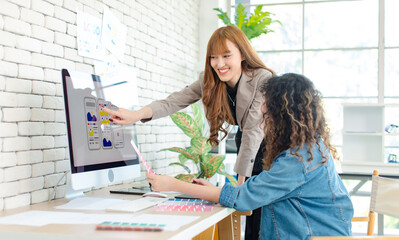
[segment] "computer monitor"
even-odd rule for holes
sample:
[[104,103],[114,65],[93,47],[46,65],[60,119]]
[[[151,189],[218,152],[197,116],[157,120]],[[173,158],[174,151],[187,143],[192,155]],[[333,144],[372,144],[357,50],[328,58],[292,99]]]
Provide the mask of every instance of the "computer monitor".
[[[119,182],[133,179],[140,176],[140,168],[138,156],[132,145],[132,140],[137,144],[134,126],[124,126],[113,124],[109,119],[109,115],[99,106],[100,104],[114,110],[119,108],[112,103],[113,97],[116,99],[123,99],[123,93],[129,93],[129,91],[118,91],[118,89],[126,88],[130,84],[122,79],[110,80],[105,81],[100,76],[62,69],[62,80],[64,95],[67,131],[69,147],[69,156],[71,168],[71,178],[66,195],[68,199],[73,198],[79,195],[83,195],[83,190],[90,188],[103,186],[113,182]],[[127,95],[125,99],[131,99]]]

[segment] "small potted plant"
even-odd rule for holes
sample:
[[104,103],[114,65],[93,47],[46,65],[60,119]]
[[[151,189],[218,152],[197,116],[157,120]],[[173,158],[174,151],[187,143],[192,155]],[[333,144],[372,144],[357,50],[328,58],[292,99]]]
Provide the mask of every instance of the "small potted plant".
[[[236,179],[225,171],[225,167],[223,163],[225,156],[220,154],[216,154],[210,153],[212,148],[208,141],[208,137],[203,136],[205,125],[203,111],[197,103],[191,105],[194,117],[192,117],[188,114],[183,112],[178,112],[171,115],[170,116],[172,120],[187,136],[191,138],[189,147],[184,148],[176,147],[167,148],[161,150],[167,150],[179,153],[178,157],[179,161],[170,163],[169,165],[177,165],[183,167],[187,172],[187,174],[180,174],[176,176],[176,178],[187,182],[192,182],[193,179],[200,176],[208,179],[217,173],[226,176],[229,181],[234,185],[236,185]],[[192,173],[190,168],[186,165],[189,161],[193,162],[197,172],[196,173]]]
[[259,36],[263,34],[266,34],[274,31],[269,27],[271,23],[277,22],[281,24],[281,22],[277,20],[272,20],[271,15],[273,15],[271,12],[262,11],[263,5],[259,5],[255,8],[254,12],[250,15],[247,14],[246,9],[240,2],[236,7],[235,18],[235,24],[231,23],[230,19],[226,12],[224,12],[219,8],[214,8],[215,12],[216,11],[220,13],[216,15],[227,25],[234,25],[241,29],[247,37],[250,40]]

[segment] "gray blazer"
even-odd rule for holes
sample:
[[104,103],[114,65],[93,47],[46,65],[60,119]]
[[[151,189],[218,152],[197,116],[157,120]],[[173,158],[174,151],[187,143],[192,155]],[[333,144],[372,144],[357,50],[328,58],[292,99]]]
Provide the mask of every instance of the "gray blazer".
[[[261,119],[260,106],[264,98],[259,90],[262,83],[268,80],[272,75],[269,71],[262,69],[258,69],[253,72],[253,76],[250,76],[243,72],[237,92],[236,99],[236,115],[239,127],[242,132],[242,140],[239,153],[235,164],[234,171],[239,174],[247,177],[251,176],[255,158],[264,136],[263,130],[260,124]],[[197,81],[186,87],[181,91],[173,93],[164,100],[155,101],[148,105],[153,111],[153,115],[152,119],[157,119],[174,113],[200,100],[202,96],[204,86],[203,73],[201,73]],[[150,121],[151,119],[147,119],[142,122]]]

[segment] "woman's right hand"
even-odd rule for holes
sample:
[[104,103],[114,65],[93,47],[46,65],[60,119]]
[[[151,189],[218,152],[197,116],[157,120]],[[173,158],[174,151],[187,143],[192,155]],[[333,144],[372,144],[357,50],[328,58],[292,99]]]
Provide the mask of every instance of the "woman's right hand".
[[193,178],[193,183],[194,183],[205,186],[213,186],[214,188],[214,185],[208,181],[204,179],[200,178],[195,178],[194,180]]
[[138,112],[141,110],[137,111],[132,111],[127,109],[121,108],[120,107],[117,111],[113,110],[110,109],[103,106],[101,106],[103,110],[104,110],[110,114],[110,120],[116,124],[125,125],[129,125],[141,120],[142,118],[141,114]]

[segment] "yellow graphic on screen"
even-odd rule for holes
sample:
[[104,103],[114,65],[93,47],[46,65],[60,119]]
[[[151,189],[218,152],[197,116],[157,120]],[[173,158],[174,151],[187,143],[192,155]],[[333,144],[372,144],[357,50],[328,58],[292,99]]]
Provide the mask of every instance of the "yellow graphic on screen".
[[108,119],[101,119],[101,125],[105,124],[103,125],[109,125],[110,124],[110,120]]
[[110,114],[102,109],[100,111],[100,115],[103,116],[107,116]]
[[88,132],[89,137],[90,136],[94,136],[94,131],[92,130]]

